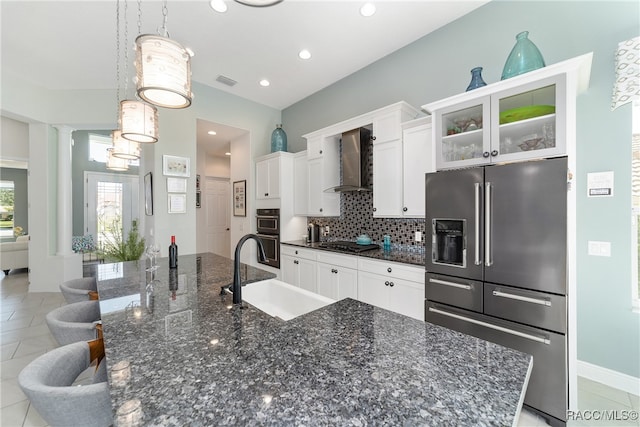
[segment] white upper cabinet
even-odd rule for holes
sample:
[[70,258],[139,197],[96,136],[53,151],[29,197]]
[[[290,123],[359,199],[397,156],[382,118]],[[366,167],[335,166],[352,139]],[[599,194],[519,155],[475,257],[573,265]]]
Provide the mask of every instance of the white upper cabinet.
[[403,181],[402,185],[403,191],[402,216],[424,218],[425,214],[425,174],[431,172],[435,172],[435,161],[432,140],[432,129],[430,116],[408,122],[404,124],[402,147],[403,147],[403,174],[402,172]]
[[425,211],[425,173],[435,171],[430,117],[423,117],[402,124],[400,128],[401,138],[381,143],[375,140],[373,150],[374,183],[373,188],[373,217],[404,217],[409,218],[424,217]]
[[307,197],[307,214],[310,216],[339,216],[340,212],[340,198],[338,193],[328,192],[325,190],[338,186],[340,182],[339,141],[334,138],[326,138],[318,136],[308,141],[307,158],[307,184],[308,188]]
[[280,198],[280,157],[277,152],[273,155],[266,156],[256,162],[256,199],[269,199]]
[[567,155],[567,142],[575,140],[575,96],[588,87],[591,61],[591,53],[489,85],[423,106],[424,111],[433,112],[433,136],[436,147],[436,166],[438,170],[501,162],[508,162]]

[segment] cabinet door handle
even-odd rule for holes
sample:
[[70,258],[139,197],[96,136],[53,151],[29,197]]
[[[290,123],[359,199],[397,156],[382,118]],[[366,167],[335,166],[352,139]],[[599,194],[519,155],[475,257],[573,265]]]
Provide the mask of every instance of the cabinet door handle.
[[492,260],[491,245],[491,196],[491,182],[486,182],[485,187],[486,187],[485,194],[485,255],[484,253],[485,261],[485,266],[488,267],[492,266],[493,262]]
[[323,150],[319,150],[319,154],[323,154]]
[[501,297],[526,302],[542,305],[549,306],[550,308],[552,302],[547,299],[534,298],[507,293],[497,290],[492,291],[493,296]]
[[481,326],[518,336],[523,338],[542,343],[549,345],[551,343],[549,338],[537,336],[515,330],[503,327],[467,317],[441,310],[431,307],[429,307],[428,311],[454,318]]
[[376,140],[376,136],[372,136],[371,139],[371,140],[375,141]]
[[493,150],[491,153],[491,156],[497,156],[499,154],[497,150]]
[[374,207],[373,210],[375,213],[377,210],[377,208]]
[[264,195],[265,197],[269,195],[269,193],[265,193]]
[[481,265],[482,261],[481,261],[479,252],[480,250],[480,187],[481,183],[474,183],[475,197],[475,216],[474,220],[475,232],[475,240],[474,249],[475,253],[474,257],[475,257],[474,261],[475,265]]
[[387,270],[387,272],[391,273],[392,271],[391,267],[388,267]]
[[389,282],[389,286],[392,287],[394,286],[394,282]]
[[323,212],[323,208],[321,208],[320,207],[319,212]]
[[407,207],[403,207],[403,212],[407,212],[408,210],[408,208]]
[[295,254],[297,255],[298,254],[298,250],[295,250]]
[[467,284],[460,284],[448,281],[437,279],[430,278],[428,282],[447,286],[468,290],[471,290],[471,286]]
[[389,281],[385,281],[385,286],[389,286],[390,281],[389,283]]
[[483,156],[484,158],[488,158],[490,155],[490,153],[488,152],[483,152]]
[[294,264],[299,264],[299,261],[298,260],[294,260]]

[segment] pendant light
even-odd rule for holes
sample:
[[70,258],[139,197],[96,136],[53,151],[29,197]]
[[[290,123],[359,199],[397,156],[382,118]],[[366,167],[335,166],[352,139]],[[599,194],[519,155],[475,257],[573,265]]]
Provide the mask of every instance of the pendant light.
[[[141,143],[154,143],[158,141],[158,112],[156,107],[138,100],[126,99],[119,103],[119,122],[122,138]],[[127,96],[128,90],[128,47],[124,54],[125,66],[125,97]],[[125,0],[125,20],[124,24],[125,28],[125,46],[128,46],[128,32],[127,9],[127,4]],[[141,27],[140,17],[137,26]],[[142,16],[139,8],[139,17]]]
[[128,165],[129,161],[125,159],[120,158],[113,156],[112,152],[114,151],[112,147],[107,149],[107,160],[106,165],[107,169],[114,171],[128,171]]
[[157,106],[176,109],[189,107],[192,101],[191,82],[191,58],[187,50],[180,44],[170,39],[166,28],[167,16],[167,1],[163,0],[163,20],[162,35],[141,34],[136,39],[136,79],[138,96],[147,102]]
[[[114,149],[118,140],[121,139],[120,130],[114,130],[111,135],[112,137],[112,147],[107,149],[107,157],[106,168],[115,171],[127,171],[129,162],[125,157],[114,156]],[[120,0],[116,0],[116,55],[117,53],[116,62],[116,76],[117,86],[116,91],[117,105],[119,106],[120,98],[120,68],[119,64],[120,60]],[[118,108],[118,122],[119,120],[119,107]]]
[[139,143],[134,141],[129,140],[122,137],[120,130],[113,130],[112,133],[112,156],[123,159],[130,160],[136,160],[140,158],[141,149]]

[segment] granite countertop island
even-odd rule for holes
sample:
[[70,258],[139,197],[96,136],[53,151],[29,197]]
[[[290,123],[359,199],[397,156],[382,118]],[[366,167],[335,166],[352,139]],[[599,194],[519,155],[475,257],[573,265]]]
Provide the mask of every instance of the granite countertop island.
[[[129,399],[140,399],[144,425],[164,426],[261,425],[351,425],[503,426],[516,425],[532,362],[531,356],[444,328],[403,316],[348,298],[286,322],[270,316],[251,306],[242,309],[231,306],[231,295],[220,295],[220,287],[229,283],[232,277],[232,260],[211,254],[179,256],[179,267],[170,274],[166,259],[160,259],[158,270],[153,274],[146,272],[142,261],[114,264],[101,264],[85,267],[85,275],[97,277],[108,372],[119,362],[128,361],[131,369],[124,381],[118,384],[110,377],[110,390],[114,412]],[[252,281],[270,278],[273,274],[242,264],[242,279]]]

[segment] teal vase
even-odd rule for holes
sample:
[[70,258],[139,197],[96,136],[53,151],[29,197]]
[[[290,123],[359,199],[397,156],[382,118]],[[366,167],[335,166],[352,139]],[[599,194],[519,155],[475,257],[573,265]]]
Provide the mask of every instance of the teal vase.
[[482,67],[476,67],[471,70],[471,72],[472,78],[470,83],[466,90],[467,91],[468,91],[484,86],[486,86],[486,82],[483,79],[481,74],[482,70]]
[[528,31],[523,31],[516,36],[516,43],[509,55],[503,69],[501,80],[503,80],[522,74],[544,67],[545,63],[541,53],[534,43],[528,39]]
[[272,132],[271,139],[271,152],[283,151],[287,152],[287,136],[285,132],[282,128],[282,124],[277,124],[276,129]]

